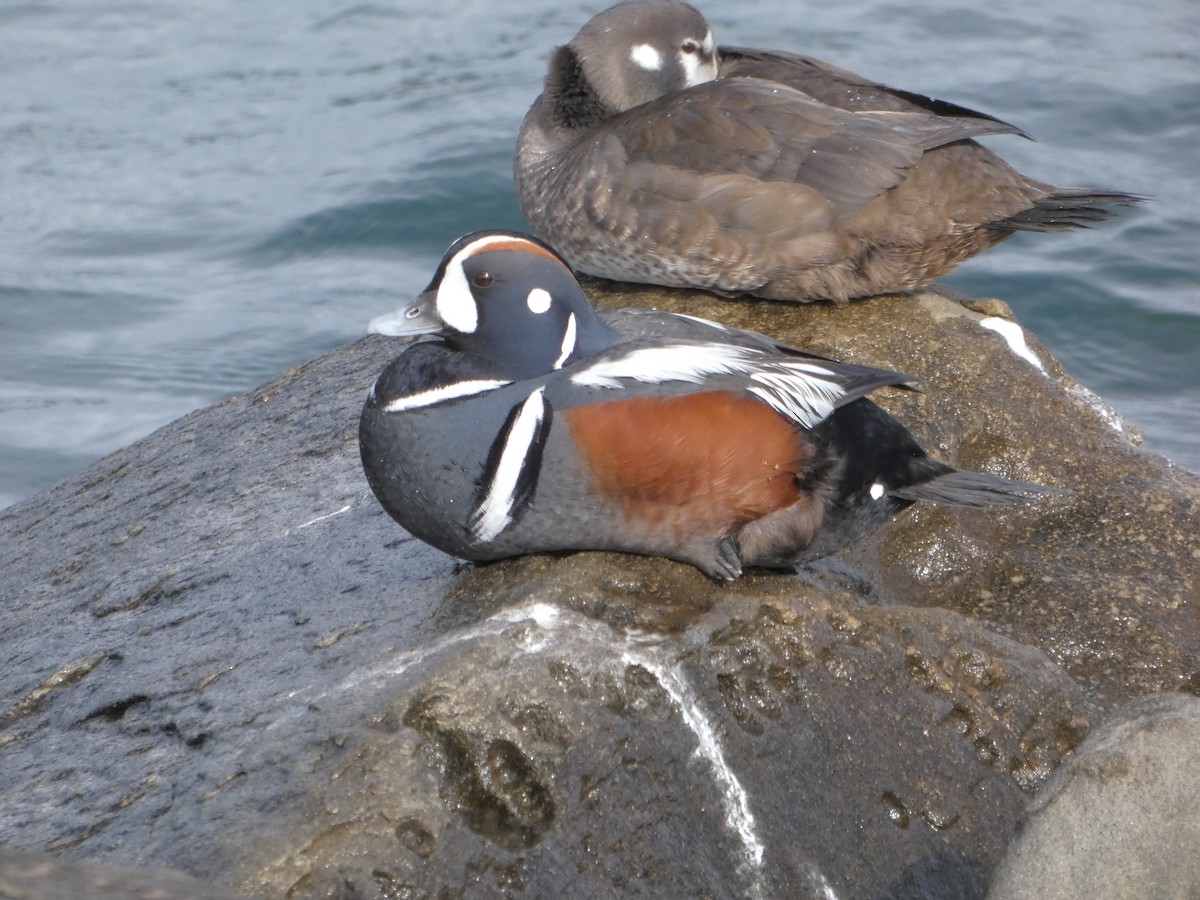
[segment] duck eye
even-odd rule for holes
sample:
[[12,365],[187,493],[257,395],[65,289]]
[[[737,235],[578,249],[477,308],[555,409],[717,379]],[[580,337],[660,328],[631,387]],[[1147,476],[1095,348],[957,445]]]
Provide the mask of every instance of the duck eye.
[[693,40],[689,39],[683,42],[681,46],[682,53],[690,54],[694,54],[700,51],[700,44]]
[[475,275],[472,279],[472,284],[481,288],[486,288],[492,285],[494,281],[493,275],[490,272],[484,271]]

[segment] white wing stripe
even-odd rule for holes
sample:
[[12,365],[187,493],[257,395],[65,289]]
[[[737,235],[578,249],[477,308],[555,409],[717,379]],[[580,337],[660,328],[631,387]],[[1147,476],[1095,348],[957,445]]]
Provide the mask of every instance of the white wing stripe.
[[672,316],[694,322],[727,333],[729,332],[729,328],[726,326],[714,321],[700,317],[679,313],[671,313]]
[[838,385],[803,374],[794,374],[790,372],[760,372],[750,376],[751,380],[763,386],[750,388],[750,392],[759,397],[785,416],[808,428],[814,427],[831,415],[836,407],[836,402],[844,393]]
[[473,516],[472,532],[479,541],[492,541],[512,523],[512,513],[518,481],[533,441],[545,415],[544,386],[532,392],[522,405],[514,421],[502,451],[494,476]]
[[706,375],[720,374],[749,373],[757,367],[749,363],[749,353],[742,348],[717,344],[697,344],[646,348],[635,350],[619,358],[590,365],[571,377],[574,382],[585,386],[611,388],[621,387],[620,378],[632,379],[648,383],[662,383],[672,381],[700,383]]
[[609,389],[621,388],[623,379],[651,383],[682,382],[700,384],[708,377],[716,375],[744,376],[752,383],[744,388],[781,414],[805,427],[814,427],[829,416],[845,393],[833,371],[818,364],[784,359],[754,349],[720,344],[688,344],[635,350],[623,356],[588,366],[572,376],[572,381],[582,386]]

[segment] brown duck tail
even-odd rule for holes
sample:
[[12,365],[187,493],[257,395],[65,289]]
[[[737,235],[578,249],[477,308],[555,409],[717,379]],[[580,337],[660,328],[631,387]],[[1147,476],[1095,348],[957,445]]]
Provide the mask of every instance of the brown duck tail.
[[1116,215],[1110,206],[1131,206],[1143,201],[1145,197],[1118,191],[1097,190],[1084,188],[1056,188],[1034,201],[1031,207],[992,224],[991,227],[1011,231],[1057,231],[1088,227],[1090,223],[1104,220]]

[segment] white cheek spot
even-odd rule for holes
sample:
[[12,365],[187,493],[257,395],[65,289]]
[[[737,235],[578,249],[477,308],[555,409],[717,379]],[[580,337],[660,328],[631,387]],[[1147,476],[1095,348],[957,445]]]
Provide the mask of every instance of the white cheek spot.
[[871,485],[869,492],[872,499],[877,500],[881,498],[885,493],[885,489],[883,484],[879,482],[876,482]]
[[631,48],[630,55],[633,62],[644,69],[652,71],[660,70],[662,66],[662,56],[655,48],[648,44],[638,44]]
[[552,300],[551,295],[543,289],[539,288],[535,288],[528,293],[527,302],[528,308],[533,312],[537,314],[545,313],[550,307]]
[[999,333],[1007,342],[1011,351],[1016,355],[1025,360],[1045,374],[1045,369],[1042,363],[1029,348],[1025,340],[1024,333],[1020,325],[1010,321],[996,317],[989,317],[983,319],[979,322],[980,326]]

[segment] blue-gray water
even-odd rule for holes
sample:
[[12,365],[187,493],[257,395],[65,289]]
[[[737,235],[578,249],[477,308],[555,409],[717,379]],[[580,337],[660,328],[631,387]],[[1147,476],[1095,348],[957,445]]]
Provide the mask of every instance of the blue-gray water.
[[[512,144],[523,113],[539,90],[546,56],[603,4],[499,0],[453,4],[392,3],[65,0],[0,5],[0,507],[29,495],[185,413],[253,386],[284,369],[361,335],[368,320],[422,289],[447,243],[464,231],[522,224],[509,178]],[[985,110],[1027,128],[1040,142],[998,137],[988,142],[1025,173],[1056,183],[1108,186],[1154,196],[1152,204],[1090,231],[1072,235],[1022,235],[965,265],[950,281],[969,294],[1002,297],[1077,376],[1145,430],[1148,447],[1200,469],[1200,14],[1197,1],[1013,0],[984,13],[978,4],[935,2],[828,4],[746,0],[738,4],[702,4],[720,41],[805,51],[890,83]]]

